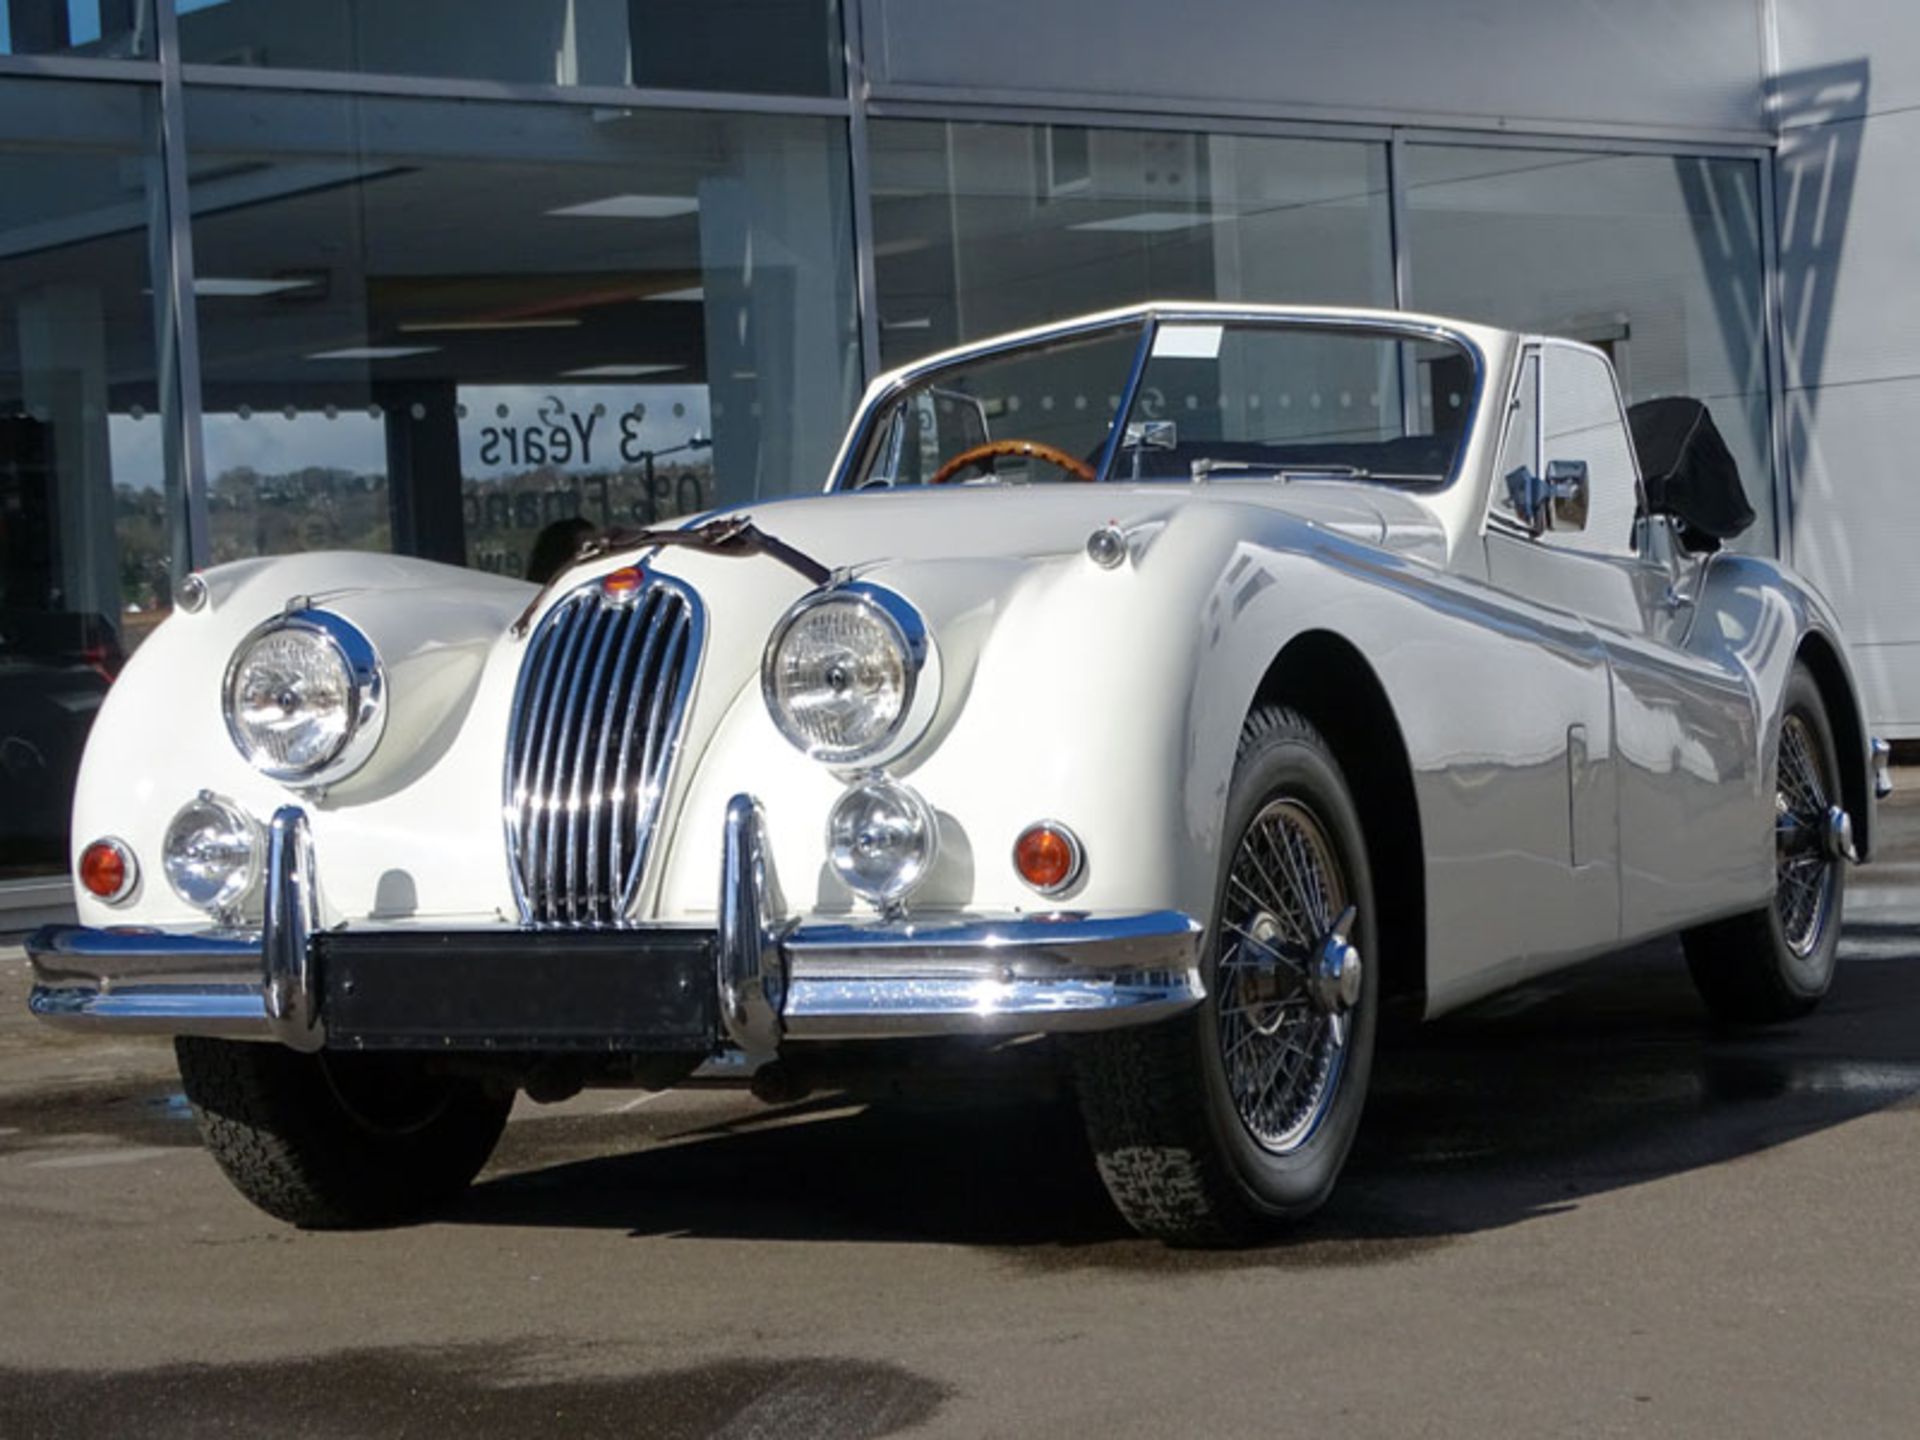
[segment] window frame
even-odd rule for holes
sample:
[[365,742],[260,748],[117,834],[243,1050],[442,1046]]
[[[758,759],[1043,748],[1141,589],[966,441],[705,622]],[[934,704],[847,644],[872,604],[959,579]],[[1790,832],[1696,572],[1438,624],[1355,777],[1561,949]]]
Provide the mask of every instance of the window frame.
[[1501,412],[1498,448],[1489,479],[1483,531],[1491,530],[1534,541],[1539,537],[1506,507],[1505,477],[1514,467],[1509,464],[1509,441],[1514,411],[1522,402],[1521,392],[1529,360],[1535,360],[1532,401],[1534,409],[1532,454],[1526,462],[1530,470],[1537,474],[1542,464],[1541,453],[1544,442],[1543,409],[1544,367],[1538,337],[1522,336],[1518,344]]
[[1632,479],[1636,523],[1647,515],[1646,493],[1627,417],[1627,407],[1617,372],[1606,353],[1592,344],[1555,336],[1528,334],[1520,336],[1506,403],[1503,409],[1499,450],[1489,482],[1483,533],[1494,531],[1548,546],[1558,553],[1601,559],[1635,559],[1641,555],[1638,522],[1628,543],[1621,550],[1584,548],[1552,543],[1553,529],[1536,532],[1504,508],[1504,480],[1512,467],[1507,462],[1507,433],[1514,404],[1518,403],[1527,359],[1537,358],[1534,379],[1534,453],[1529,466],[1535,474],[1544,474],[1547,426],[1546,373],[1550,352],[1557,350],[1586,355],[1599,360],[1605,368],[1618,422],[1626,439],[1625,450]]

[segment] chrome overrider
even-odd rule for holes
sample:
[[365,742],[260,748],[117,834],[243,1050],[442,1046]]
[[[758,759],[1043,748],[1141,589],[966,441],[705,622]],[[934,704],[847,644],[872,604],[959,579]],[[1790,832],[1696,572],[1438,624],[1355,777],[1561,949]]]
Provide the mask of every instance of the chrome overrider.
[[[750,1055],[770,1055],[782,1041],[1097,1029],[1147,1023],[1182,1012],[1205,998],[1199,963],[1202,926],[1178,910],[1098,916],[1079,912],[993,916],[971,914],[801,923],[786,915],[757,800],[743,794],[730,801],[725,820],[716,946],[719,1013],[723,1039]],[[306,814],[292,804],[277,811],[269,829],[265,909],[260,934],[190,933],[56,926],[39,930],[26,942],[35,982],[29,1002],[34,1014],[64,1027],[275,1040],[304,1052],[321,1049],[326,1035],[310,941],[318,925],[313,850]]]

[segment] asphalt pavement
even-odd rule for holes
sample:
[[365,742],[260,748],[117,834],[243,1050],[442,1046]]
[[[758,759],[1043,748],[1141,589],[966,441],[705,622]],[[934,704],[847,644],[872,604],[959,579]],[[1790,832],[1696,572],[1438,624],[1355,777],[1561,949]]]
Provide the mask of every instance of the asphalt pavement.
[[1107,1205],[1070,1107],[1041,1097],[984,1095],[863,1105],[829,1093],[773,1108],[733,1091],[589,1092],[558,1107],[519,1106],[496,1158],[463,1205],[437,1223],[363,1234],[301,1234],[249,1209],[199,1148],[164,1043],[109,1042],[48,1032],[24,1016],[25,966],[17,950],[0,950],[0,1436],[638,1436],[1123,1435],[1916,1435],[1920,1418],[1920,774],[1906,771],[1907,794],[1882,809],[1882,861],[1852,875],[1842,962],[1831,998],[1812,1019],[1756,1035],[1709,1026],[1670,941],[1593,963],[1412,1034],[1383,1059],[1359,1147],[1333,1204],[1294,1236],[1248,1253],[1180,1253],[1129,1236]]

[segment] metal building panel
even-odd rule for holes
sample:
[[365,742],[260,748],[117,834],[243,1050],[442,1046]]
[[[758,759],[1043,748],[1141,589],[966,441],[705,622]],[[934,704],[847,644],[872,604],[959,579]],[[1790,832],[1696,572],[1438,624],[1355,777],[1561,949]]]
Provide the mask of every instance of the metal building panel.
[[1912,417],[1920,411],[1920,376],[1790,393],[1787,397],[1789,442],[1796,459],[1793,562],[1834,604],[1846,634],[1871,726],[1892,738],[1920,738],[1920,512],[1912,466]]
[[1346,0],[1193,0],[1176,7],[1159,0],[1110,0],[1095,7],[1069,0],[864,0],[869,74],[879,96],[896,90],[962,92],[1116,108],[1255,106],[1325,118],[1392,115],[1415,119],[1620,126],[1653,132],[1755,132],[1763,127],[1761,7],[1753,0],[1607,0],[1606,4],[1542,5],[1533,0],[1372,0],[1361,6]]

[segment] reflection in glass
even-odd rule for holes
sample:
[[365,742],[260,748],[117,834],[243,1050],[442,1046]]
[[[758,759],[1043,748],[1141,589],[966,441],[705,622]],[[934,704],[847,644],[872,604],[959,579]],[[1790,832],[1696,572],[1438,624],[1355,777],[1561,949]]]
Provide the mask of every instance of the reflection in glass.
[[212,559],[320,548],[392,549],[522,576],[540,530],[576,514],[597,527],[635,525],[822,484],[859,387],[844,124],[829,119],[189,89],[187,111]]
[[1393,296],[1385,147],[1374,143],[1031,125],[877,121],[870,126],[882,359],[891,366],[969,339],[1151,298],[1391,305]]
[[184,563],[183,512],[170,398],[158,383],[156,332],[168,324],[150,283],[148,224],[156,205],[152,96],[142,88],[31,80],[0,83],[0,878],[64,870],[72,784],[92,718],[121,664],[168,610],[172,579]]
[[154,43],[151,0],[7,0],[0,4],[0,55],[57,55],[96,58],[139,58],[153,55]]
[[181,51],[188,62],[483,80],[540,85],[626,86],[827,96],[845,93],[838,0],[301,0],[180,0]]
[[1408,242],[1413,303],[1421,309],[1594,343],[1612,357],[1627,403],[1664,395],[1690,395],[1706,401],[1736,458],[1758,523],[1733,543],[1737,548],[1772,554],[1774,545],[1756,164],[1745,160],[1408,145]]

